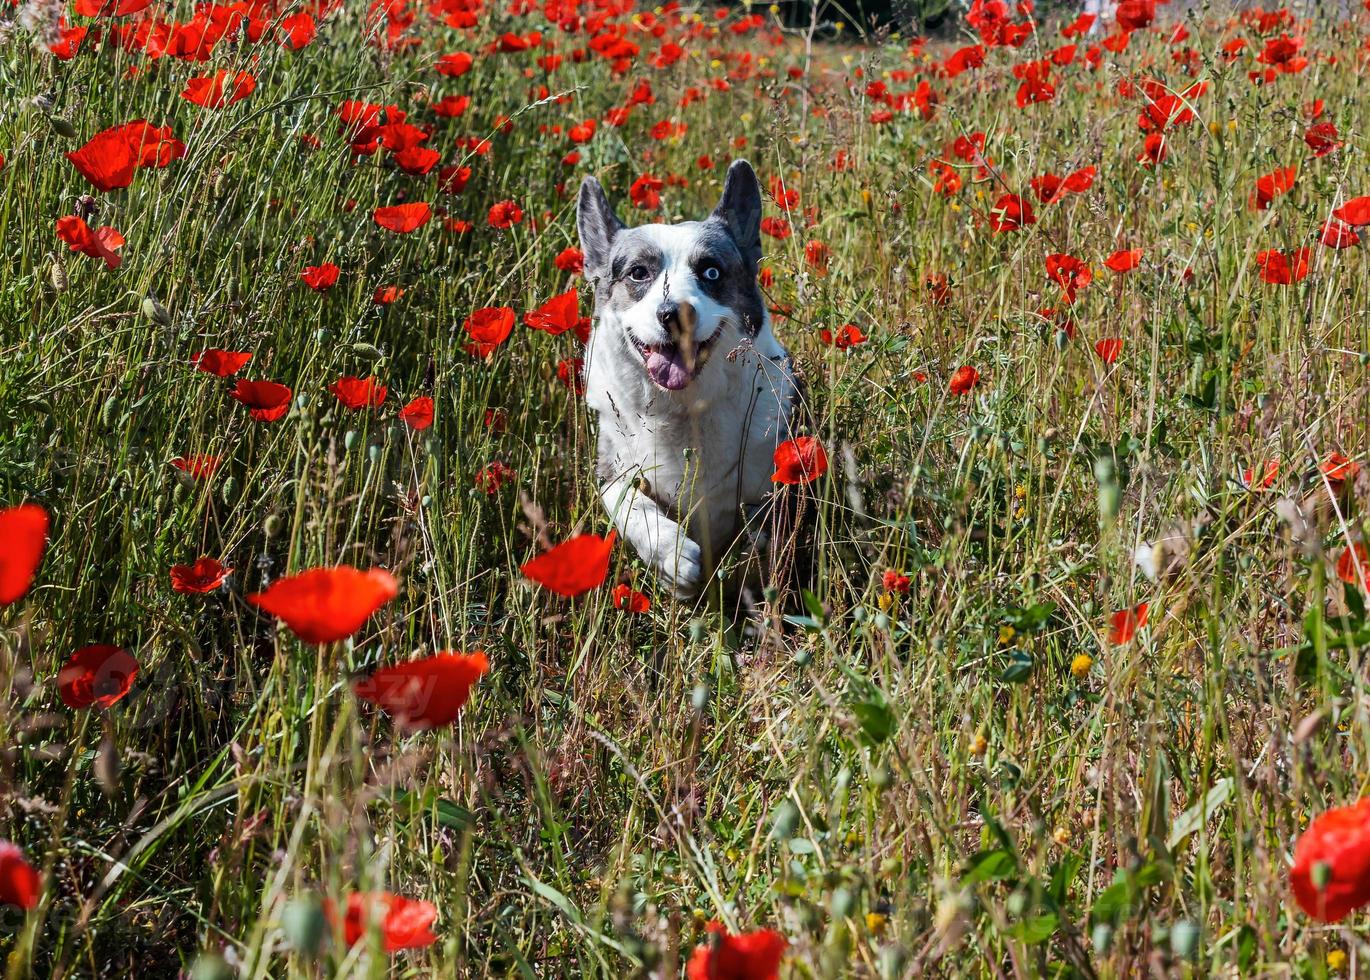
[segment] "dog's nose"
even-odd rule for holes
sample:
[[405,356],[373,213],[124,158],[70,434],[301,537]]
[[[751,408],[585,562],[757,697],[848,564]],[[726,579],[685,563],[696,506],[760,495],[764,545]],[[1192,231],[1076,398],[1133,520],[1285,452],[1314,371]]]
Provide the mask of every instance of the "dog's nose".
[[658,306],[657,313],[658,321],[668,332],[673,339],[693,341],[697,323],[697,316],[694,307],[688,302],[665,301]]

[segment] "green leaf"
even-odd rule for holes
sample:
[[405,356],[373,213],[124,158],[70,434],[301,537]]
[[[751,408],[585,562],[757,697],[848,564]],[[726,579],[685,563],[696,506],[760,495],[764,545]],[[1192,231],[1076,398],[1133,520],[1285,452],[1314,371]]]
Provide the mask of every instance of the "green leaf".
[[1031,945],[1043,942],[1049,938],[1056,930],[1059,924],[1059,917],[1053,913],[1044,913],[1038,915],[1030,916],[1015,924],[1007,930],[1009,935],[1027,944]]
[[1008,683],[1023,683],[1031,676],[1035,665],[1033,658],[1030,653],[1022,650],[1014,650],[1010,655],[1010,662],[1001,675],[1001,679]]
[[1202,828],[1207,819],[1230,798],[1234,783],[1230,776],[1217,781],[1198,803],[1182,812],[1172,823],[1166,843],[1167,848],[1172,851],[1189,836]]
[[863,735],[872,744],[882,743],[892,735],[897,725],[892,711],[882,695],[876,692],[874,696],[854,703],[850,707],[857,718]]
[[1014,876],[1017,871],[1016,859],[1010,851],[1002,849],[979,852],[971,858],[962,877],[963,884],[972,885],[987,881],[1003,880]]
[[1130,889],[1126,879],[1114,883],[1104,890],[1096,899],[1090,913],[1091,919],[1095,922],[1103,922],[1112,923],[1117,921],[1130,905]]

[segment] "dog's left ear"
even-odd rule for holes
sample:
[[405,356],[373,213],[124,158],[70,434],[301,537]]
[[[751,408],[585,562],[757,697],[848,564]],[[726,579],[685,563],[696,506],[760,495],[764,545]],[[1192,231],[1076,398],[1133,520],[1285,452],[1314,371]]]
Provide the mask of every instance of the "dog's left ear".
[[721,199],[712,215],[725,224],[745,259],[754,266],[759,264],[761,257],[760,226],[762,211],[762,202],[758,180],[750,164],[745,160],[738,159],[732,163],[727,173]]

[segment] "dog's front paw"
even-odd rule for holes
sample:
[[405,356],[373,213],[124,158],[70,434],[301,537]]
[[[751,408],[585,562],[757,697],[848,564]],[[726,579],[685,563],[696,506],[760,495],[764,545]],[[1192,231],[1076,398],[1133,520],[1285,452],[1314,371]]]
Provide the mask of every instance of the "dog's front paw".
[[660,557],[656,563],[658,575],[677,598],[686,599],[697,597],[703,588],[705,571],[703,554],[700,545],[692,539],[682,537],[673,550]]

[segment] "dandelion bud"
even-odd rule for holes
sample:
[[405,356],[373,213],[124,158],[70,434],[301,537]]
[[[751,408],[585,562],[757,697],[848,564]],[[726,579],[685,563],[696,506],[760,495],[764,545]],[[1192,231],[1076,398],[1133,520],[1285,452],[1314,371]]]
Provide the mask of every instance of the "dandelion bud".
[[171,322],[171,316],[168,310],[150,293],[142,302],[142,312],[152,322],[160,326],[169,326]]

